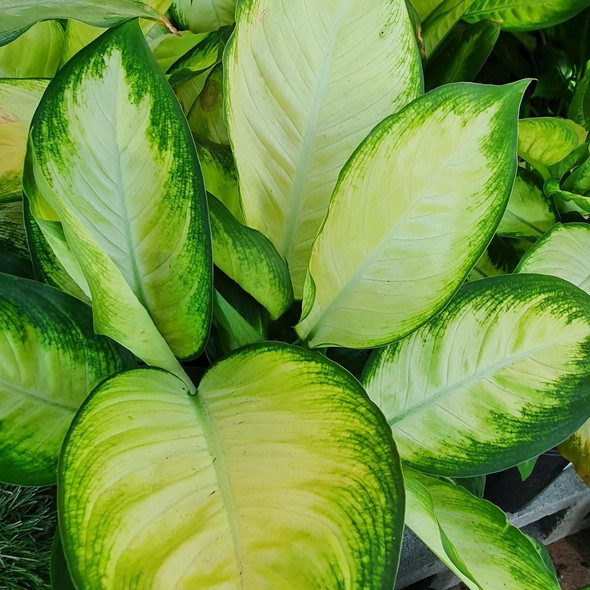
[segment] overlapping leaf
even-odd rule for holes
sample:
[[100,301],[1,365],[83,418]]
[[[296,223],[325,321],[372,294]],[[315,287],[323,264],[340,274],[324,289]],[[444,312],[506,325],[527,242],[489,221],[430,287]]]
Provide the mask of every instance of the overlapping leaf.
[[246,0],[239,3],[236,29],[225,56],[227,82],[226,111],[231,143],[236,157],[244,215],[247,223],[268,237],[288,263],[296,298],[301,298],[305,275],[313,241],[325,215],[340,170],[353,151],[374,125],[415,98],[422,91],[420,61],[404,0],[372,0],[362,3],[348,1],[320,2],[313,0]]
[[145,361],[183,374],[172,353],[181,358],[195,356],[204,346],[209,330],[212,297],[210,240],[203,185],[193,141],[179,106],[147,46],[137,23],[130,22],[108,31],[69,61],[49,86],[32,123],[24,187],[30,199],[39,194],[45,203],[34,203],[32,208],[38,221],[60,221],[66,242],[82,271],[92,299],[96,329],[122,343]]
[[404,476],[407,498],[406,524],[471,590],[496,590],[500,588],[507,590],[559,590],[560,586],[554,571],[548,568],[529,537],[507,522],[505,514],[491,503],[476,497],[461,487],[450,482],[427,476],[405,467]]
[[539,454],[561,442],[590,416],[590,393],[588,387],[590,368],[590,296],[562,279],[538,275],[515,274],[477,281],[464,286],[442,313],[406,338],[374,352],[367,365],[363,381],[370,396],[380,407],[392,428],[401,456],[412,466],[429,473],[460,477],[500,471]]
[[174,19],[180,28],[187,29],[197,33],[202,32],[213,31],[225,25],[232,25],[235,21],[235,15],[237,0],[174,0],[171,7],[170,11]]
[[476,22],[482,20],[490,20],[501,21],[505,30],[514,31],[527,31],[554,26],[574,16],[588,6],[587,0],[476,0],[464,18],[469,22]]
[[[563,225],[558,224],[540,240],[534,246],[525,256],[516,270],[521,273],[537,273],[560,277],[568,281],[590,294],[590,270],[587,263],[590,258],[590,225],[584,224],[571,223]],[[559,446],[560,452],[569,460],[573,462],[578,473],[590,484],[590,420],[566,441]]]
[[26,148],[28,130],[34,113],[48,84],[48,80],[13,80],[5,79],[0,81],[0,202],[20,200],[22,196],[21,179]]
[[5,45],[22,34],[37,22],[52,19],[74,19],[99,27],[110,27],[130,18],[141,17],[156,20],[160,20],[164,17],[147,3],[139,0],[79,0],[75,2],[65,2],[61,0],[1,0],[0,5],[0,45]]
[[14,484],[27,485],[46,485],[55,482],[57,461],[65,434],[79,406],[95,385],[111,374],[130,364],[131,358],[107,338],[94,335],[89,307],[67,295],[40,283],[0,274],[0,418],[0,480]]
[[359,147],[341,174],[323,227],[314,245],[304,297],[302,319],[297,328],[298,335],[314,346],[375,347],[404,336],[425,322],[444,306],[464,280],[492,237],[508,200],[516,171],[516,141],[518,108],[526,82],[500,87],[466,84],[447,85],[419,98],[399,113],[383,121]]
[[268,309],[273,319],[280,317],[293,302],[293,293],[289,274],[286,265],[270,241],[257,231],[240,224],[220,201],[210,194],[209,204],[213,251],[215,265],[236,282],[260,303]]

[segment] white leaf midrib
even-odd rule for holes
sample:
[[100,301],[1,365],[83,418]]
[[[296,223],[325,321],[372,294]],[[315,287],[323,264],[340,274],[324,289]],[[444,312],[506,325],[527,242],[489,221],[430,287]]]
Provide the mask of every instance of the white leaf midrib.
[[563,339],[545,343],[537,347],[504,358],[497,362],[480,369],[464,378],[447,385],[434,394],[429,396],[419,403],[414,405],[398,414],[394,418],[388,419],[388,424],[392,427],[402,421],[407,417],[418,413],[425,408],[439,404],[442,400],[451,396],[461,389],[464,389],[493,374],[500,369],[505,368],[514,363],[532,356],[549,348],[556,347],[567,340]]
[[301,146],[298,159],[287,211],[285,217],[285,227],[283,232],[279,249],[286,259],[290,260],[296,245],[295,235],[300,226],[302,216],[305,205],[305,198],[307,194],[307,186],[309,181],[311,164],[314,153],[314,148],[319,117],[323,104],[324,95],[328,85],[328,80],[331,67],[333,54],[341,27],[344,20],[344,16],[348,11],[351,0],[343,0],[339,11],[335,18],[331,37],[324,55],[321,70],[316,83],[316,88]]
[[31,399],[38,403],[55,407],[63,411],[66,411],[73,414],[77,412],[79,408],[79,406],[60,401],[47,397],[44,393],[23,387],[11,382],[9,382],[2,378],[0,378],[0,391],[7,391],[10,393],[15,393],[23,397]]
[[228,522],[234,543],[235,556],[239,571],[240,581],[240,586],[244,588],[243,570],[244,557],[242,547],[240,525],[228,469],[225,459],[225,453],[213,419],[200,392],[197,390],[196,394],[188,396],[197,416],[197,421],[202,425],[207,446],[212,458],[212,465],[215,472],[219,490],[220,490]]

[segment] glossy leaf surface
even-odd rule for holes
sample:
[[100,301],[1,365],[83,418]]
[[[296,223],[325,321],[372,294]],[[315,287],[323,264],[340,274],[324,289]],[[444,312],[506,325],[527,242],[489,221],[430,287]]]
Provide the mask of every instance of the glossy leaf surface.
[[243,209],[247,223],[268,237],[288,263],[296,298],[300,298],[313,242],[324,217],[341,168],[362,139],[383,118],[397,111],[420,94],[422,85],[420,61],[404,0],[372,0],[362,3],[339,0],[320,2],[313,0],[247,0],[239,3],[236,29],[225,55],[227,83],[226,112],[231,141],[236,158]]
[[370,396],[382,410],[391,426],[402,458],[412,466],[429,473],[458,477],[496,472],[520,463],[553,447],[577,429],[590,416],[590,394],[588,388],[590,369],[590,296],[562,279],[538,275],[515,274],[477,281],[466,285],[443,311],[430,322],[406,338],[374,352],[366,367],[363,382]]
[[462,283],[492,237],[508,200],[516,171],[516,120],[519,105],[526,81],[512,85],[495,87],[471,84],[446,85],[418,99],[399,113],[383,121],[357,149],[340,176],[325,223],[314,245],[304,297],[302,319],[297,328],[298,335],[313,347],[337,345],[352,348],[367,348],[381,345],[403,336],[425,322],[442,308]]
[[[243,349],[210,368],[201,381],[196,396],[189,396],[181,381],[169,373],[151,368],[122,373],[104,382],[85,404],[68,436],[60,465],[60,509],[64,548],[75,584],[89,590],[159,588],[291,589],[295,580],[299,590],[350,588],[389,590],[393,587],[403,525],[403,487],[399,462],[387,424],[352,376],[320,355],[285,345],[263,344]],[[97,555],[93,549],[98,542],[103,550]]]
[[29,198],[36,190],[47,203],[45,219],[51,222],[52,209],[62,227],[68,245],[81,268],[90,290],[96,329],[123,344],[146,362],[181,372],[172,352],[180,358],[196,356],[203,348],[209,331],[212,292],[210,239],[205,194],[193,141],[179,106],[147,46],[136,22],[130,22],[108,31],[69,61],[50,85],[32,122],[25,189]]
[[105,338],[94,335],[90,309],[80,302],[50,287],[28,280],[0,274],[0,437],[0,481],[21,485],[45,485],[55,483],[57,461],[66,432],[81,403],[96,384],[111,374],[130,364],[130,358],[117,345]]
[[476,0],[464,18],[469,22],[474,22],[486,19],[502,22],[504,30],[513,31],[526,31],[553,26],[562,22],[574,16],[588,6],[588,0]]
[[507,522],[506,515],[490,502],[476,497],[461,487],[450,482],[427,476],[411,469],[404,468],[404,473],[407,501],[406,525],[472,590],[496,590],[500,588],[507,590],[559,590],[560,586],[554,571],[548,568],[529,537]]

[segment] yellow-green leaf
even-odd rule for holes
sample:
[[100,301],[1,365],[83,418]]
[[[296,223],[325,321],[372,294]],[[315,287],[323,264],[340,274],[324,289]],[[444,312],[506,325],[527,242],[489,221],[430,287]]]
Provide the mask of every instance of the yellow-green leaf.
[[300,0],[244,0],[238,4],[237,25],[225,55],[226,83],[226,113],[231,142],[236,158],[243,210],[247,223],[268,237],[288,263],[296,298],[301,298],[305,276],[313,242],[324,218],[340,170],[362,139],[383,118],[397,111],[421,93],[422,84],[420,59],[404,0],[369,0],[365,2]]
[[298,335],[313,347],[338,345],[350,348],[365,348],[378,346],[402,337],[427,321],[443,307],[463,282],[492,237],[509,197],[517,167],[516,152],[517,113],[527,81],[505,86],[458,84],[441,87],[416,100],[399,113],[383,121],[358,148],[340,175],[326,220],[314,245],[304,297],[302,318],[297,327]]
[[352,375],[319,354],[280,344],[261,344],[243,348],[207,370],[195,396],[188,395],[183,383],[168,372],[149,368],[121,373],[102,383],[84,405],[68,435],[60,462],[59,499],[63,546],[75,585],[86,590],[205,589],[219,588],[236,589],[311,590],[345,588],[387,590],[393,588],[403,528],[403,485],[399,462],[389,428]]

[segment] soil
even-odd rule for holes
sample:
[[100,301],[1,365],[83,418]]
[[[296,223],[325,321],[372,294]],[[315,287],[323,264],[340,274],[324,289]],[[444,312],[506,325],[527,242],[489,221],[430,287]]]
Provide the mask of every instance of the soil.
[[[556,569],[562,590],[590,590],[590,528],[576,534],[551,544],[548,549]],[[468,588],[463,584],[459,584],[449,590],[465,590]]]

